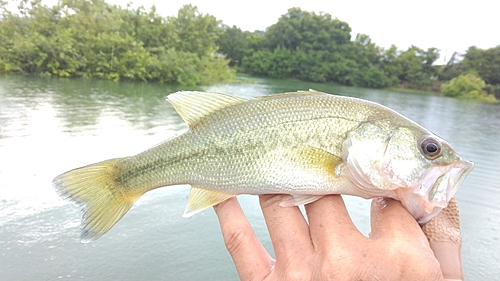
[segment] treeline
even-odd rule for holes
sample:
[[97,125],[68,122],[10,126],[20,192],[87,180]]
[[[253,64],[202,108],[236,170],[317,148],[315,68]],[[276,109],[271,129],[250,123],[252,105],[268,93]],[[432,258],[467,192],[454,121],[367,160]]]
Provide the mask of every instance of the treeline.
[[42,75],[64,77],[94,77],[115,80],[155,81],[172,84],[191,85],[207,84],[235,77],[232,68],[254,75],[276,78],[295,78],[307,81],[336,83],[344,85],[376,88],[395,87],[440,92],[445,95],[473,99],[493,100],[494,93],[500,97],[500,45],[486,50],[470,47],[463,55],[455,53],[445,66],[434,65],[439,56],[439,50],[435,48],[421,49],[415,45],[401,51],[394,45],[388,48],[380,48],[366,34],[359,34],[352,38],[350,25],[328,14],[303,11],[299,8],[292,8],[265,31],[243,31],[235,26],[231,27],[224,25],[213,16],[200,13],[197,8],[190,5],[183,6],[174,18],[159,16],[154,5],[148,12],[142,7],[135,9],[108,4],[103,0],[60,0],[52,7],[43,6],[40,0],[21,0],[17,13],[7,10],[7,1],[0,0],[0,72]]
[[216,40],[222,32],[216,17],[200,14],[195,6],[187,5],[179,10],[176,17],[163,17],[158,14],[154,6],[148,12],[141,7],[136,10],[107,4],[104,0],[61,0],[52,7],[43,6],[40,0],[22,0],[16,13],[6,9],[7,2],[0,1],[1,14],[0,23],[0,72],[4,72],[67,77],[94,77],[115,80],[129,80],[156,81],[165,83],[186,85],[205,84],[232,78],[233,74],[226,59],[216,55],[217,47]]
[[442,84],[444,95],[475,99],[494,100],[493,94],[500,95],[500,46],[486,50],[470,47],[460,60],[461,55],[454,53],[447,65],[441,66],[433,64],[439,57],[439,50],[435,48],[423,49],[413,46],[401,51],[394,45],[386,49],[380,47],[373,43],[368,35],[358,34],[353,40],[350,25],[328,14],[303,11],[299,8],[290,8],[288,12],[280,17],[277,23],[271,26],[264,32],[259,31],[253,32],[243,31],[237,27],[224,26],[224,32],[218,40],[219,51],[231,59],[231,65],[238,67],[241,71],[256,75],[278,78],[292,77],[308,81],[321,82],[333,82],[345,85],[379,88],[396,87],[440,92]]

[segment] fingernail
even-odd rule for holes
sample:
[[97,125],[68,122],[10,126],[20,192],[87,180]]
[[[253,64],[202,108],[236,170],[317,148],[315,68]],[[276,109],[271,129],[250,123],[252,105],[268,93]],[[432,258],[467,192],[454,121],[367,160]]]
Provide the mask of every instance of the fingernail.
[[386,199],[383,197],[377,197],[373,199],[377,205],[378,205],[380,209],[384,209],[387,205]]

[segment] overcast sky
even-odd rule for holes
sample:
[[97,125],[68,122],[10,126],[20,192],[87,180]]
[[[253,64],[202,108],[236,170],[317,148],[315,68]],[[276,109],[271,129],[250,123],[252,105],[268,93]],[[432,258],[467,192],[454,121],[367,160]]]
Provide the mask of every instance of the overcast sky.
[[[388,47],[393,43],[400,49],[405,49],[413,44],[421,48],[435,47],[441,50],[441,59],[436,63],[443,63],[444,59],[448,59],[454,51],[463,52],[470,46],[474,45],[480,48],[489,48],[500,45],[500,0],[485,0],[465,1],[461,0],[449,1],[432,0],[404,1],[381,0],[377,1],[361,0],[301,0],[276,1],[270,0],[233,1],[221,0],[182,0],[176,1],[146,0],[136,1],[133,6],[142,5],[149,10],[152,4],[156,5],[158,11],[162,16],[174,15],[182,5],[190,3],[198,7],[199,12],[212,14],[219,20],[230,26],[235,25],[244,30],[263,30],[277,21],[281,15],[286,13],[288,8],[297,7],[307,11],[325,12],[346,22],[351,26],[353,39],[358,32],[368,34],[376,44],[382,47]],[[125,6],[128,0],[106,0],[109,3]],[[55,0],[42,1],[47,4]]]

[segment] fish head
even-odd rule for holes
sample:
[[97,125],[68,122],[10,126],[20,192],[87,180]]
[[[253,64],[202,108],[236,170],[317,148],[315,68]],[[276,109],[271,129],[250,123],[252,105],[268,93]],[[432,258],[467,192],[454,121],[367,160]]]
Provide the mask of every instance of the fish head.
[[348,171],[348,176],[354,184],[369,196],[374,197],[381,196],[394,198],[401,201],[403,206],[409,211],[420,224],[426,223],[446,207],[449,201],[457,191],[462,182],[474,167],[473,163],[460,158],[449,144],[441,138],[418,126],[403,126],[392,128],[366,123],[350,133],[343,145],[343,159]]

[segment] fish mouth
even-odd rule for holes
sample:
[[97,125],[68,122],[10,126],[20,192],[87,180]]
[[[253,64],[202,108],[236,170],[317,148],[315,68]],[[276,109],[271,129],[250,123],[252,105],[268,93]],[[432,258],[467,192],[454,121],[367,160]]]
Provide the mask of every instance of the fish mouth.
[[461,159],[447,166],[437,166],[433,167],[424,175],[419,188],[414,192],[422,198],[424,206],[420,206],[416,209],[414,204],[413,207],[408,209],[417,220],[418,220],[419,224],[424,224],[430,220],[448,205],[449,200],[454,196],[463,181],[472,170],[474,166],[472,162]]

